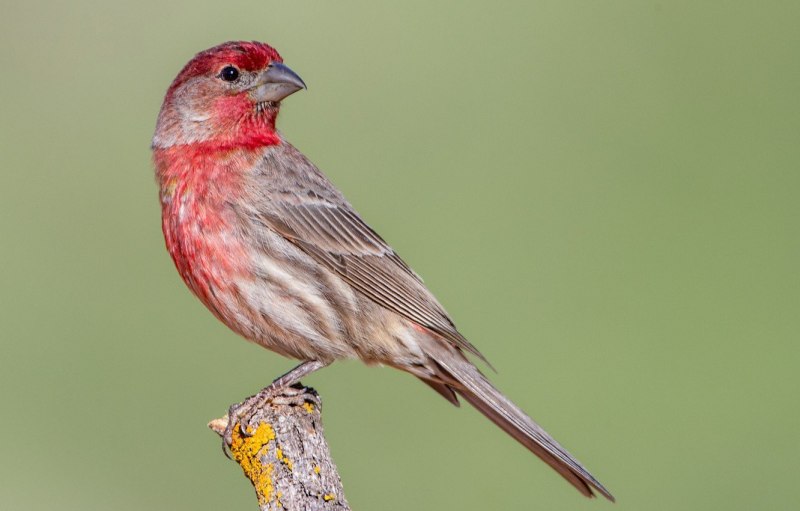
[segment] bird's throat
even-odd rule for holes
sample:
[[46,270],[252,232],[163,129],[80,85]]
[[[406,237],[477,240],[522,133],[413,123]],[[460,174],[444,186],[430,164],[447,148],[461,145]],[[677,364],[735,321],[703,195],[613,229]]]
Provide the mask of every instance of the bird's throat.
[[283,140],[275,129],[275,118],[277,114],[277,109],[269,108],[262,111],[257,111],[230,128],[221,130],[213,136],[205,140],[199,141],[191,144],[193,153],[213,153],[226,152],[234,150],[256,150],[265,147],[279,145]]

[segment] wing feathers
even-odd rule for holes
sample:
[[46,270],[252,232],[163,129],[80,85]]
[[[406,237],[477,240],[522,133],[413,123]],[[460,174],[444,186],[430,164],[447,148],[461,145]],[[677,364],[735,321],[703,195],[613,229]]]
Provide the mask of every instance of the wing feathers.
[[341,276],[359,292],[384,307],[436,333],[454,345],[464,349],[486,361],[482,354],[458,332],[444,309],[427,289],[420,279],[402,260],[352,209],[347,203],[338,204],[317,195],[312,203],[302,203],[292,200],[284,194],[276,201],[274,196],[268,206],[257,212],[258,221],[278,232],[297,245],[316,260]]

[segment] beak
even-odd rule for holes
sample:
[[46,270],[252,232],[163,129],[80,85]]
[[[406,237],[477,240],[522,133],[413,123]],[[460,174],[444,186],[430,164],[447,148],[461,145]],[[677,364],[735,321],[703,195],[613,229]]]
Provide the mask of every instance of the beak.
[[302,79],[293,71],[287,66],[281,63],[274,62],[269,65],[266,70],[260,74],[255,85],[251,90],[250,94],[253,100],[257,102],[278,102],[301,89],[307,88]]

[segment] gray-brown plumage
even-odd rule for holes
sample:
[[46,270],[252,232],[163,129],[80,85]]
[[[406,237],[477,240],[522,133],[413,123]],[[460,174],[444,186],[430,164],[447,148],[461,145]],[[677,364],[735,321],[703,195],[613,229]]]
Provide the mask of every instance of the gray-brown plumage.
[[[456,405],[456,392],[518,441],[548,463],[585,495],[592,496],[592,486],[610,499],[610,494],[592,475],[538,425],[494,387],[462,354],[463,349],[485,360],[481,353],[460,334],[443,308],[418,277],[380,236],[365,223],[328,179],[295,148],[285,142],[282,146],[267,151],[258,165],[251,190],[260,197],[257,208],[247,214],[254,228],[277,232],[301,251],[351,286],[363,302],[363,297],[405,320],[406,331],[412,331],[420,347],[416,356],[398,360],[375,358],[372,348],[357,350],[364,360],[392,365],[416,375]],[[360,311],[353,311],[358,317],[346,322],[360,324],[374,320]],[[385,335],[363,340],[365,344],[382,343]],[[370,315],[386,315],[383,310],[371,308]],[[348,335],[359,338],[357,328]]]

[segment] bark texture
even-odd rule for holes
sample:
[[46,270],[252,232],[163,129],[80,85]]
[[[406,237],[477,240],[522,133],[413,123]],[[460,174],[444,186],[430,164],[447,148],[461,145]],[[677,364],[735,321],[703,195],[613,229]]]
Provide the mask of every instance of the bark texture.
[[[261,511],[311,510],[342,511],[350,509],[344,495],[341,480],[324,437],[321,416],[321,401],[314,389],[297,386],[287,388],[274,398],[259,408],[250,423],[249,434],[243,434],[238,426],[234,429],[230,450],[232,455],[254,487]],[[227,425],[227,416],[210,422],[209,427],[222,436]]]

